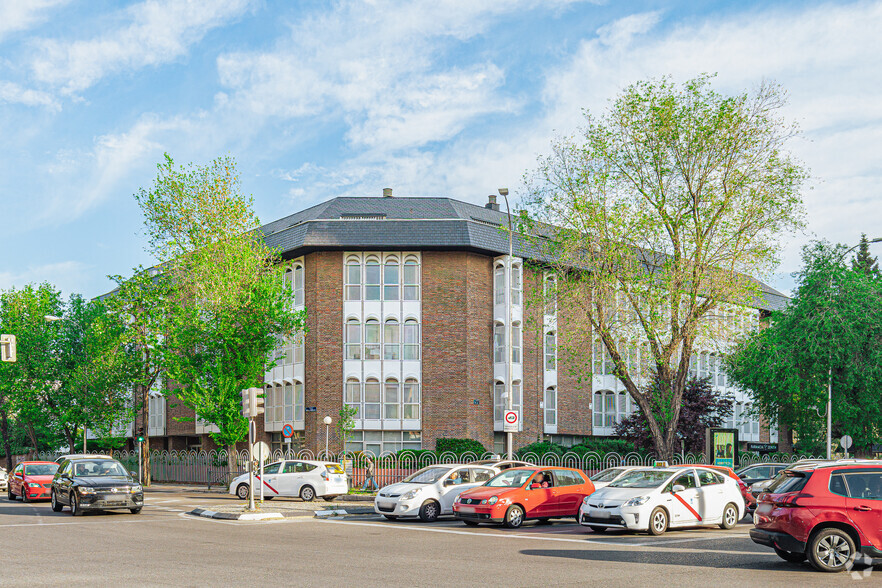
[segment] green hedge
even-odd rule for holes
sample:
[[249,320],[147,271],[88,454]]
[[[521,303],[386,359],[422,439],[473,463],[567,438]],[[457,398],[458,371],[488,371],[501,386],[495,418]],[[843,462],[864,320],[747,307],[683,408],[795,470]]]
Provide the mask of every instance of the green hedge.
[[436,439],[436,450],[438,453],[451,452],[458,455],[468,452],[473,452],[480,458],[486,451],[482,444],[473,439],[443,438]]
[[614,452],[624,455],[635,451],[644,455],[644,450],[636,449],[633,444],[625,440],[600,438],[602,439],[587,439],[575,446],[567,447],[549,442],[538,442],[522,447],[515,452],[519,458],[531,453],[541,456],[550,453],[560,455],[567,453],[573,453],[579,456],[592,452],[602,454]]

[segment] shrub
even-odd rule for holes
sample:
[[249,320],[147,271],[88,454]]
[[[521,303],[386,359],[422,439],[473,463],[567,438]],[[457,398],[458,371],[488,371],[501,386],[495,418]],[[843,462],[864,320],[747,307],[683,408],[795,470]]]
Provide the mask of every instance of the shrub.
[[515,454],[519,459],[530,453],[540,456],[552,453],[554,454],[561,455],[566,452],[566,448],[560,445],[550,442],[544,441],[542,442],[536,442],[522,447],[515,452]]
[[482,444],[473,439],[443,438],[436,439],[436,450],[438,453],[451,452],[458,455],[468,452],[472,452],[481,457],[486,451]]

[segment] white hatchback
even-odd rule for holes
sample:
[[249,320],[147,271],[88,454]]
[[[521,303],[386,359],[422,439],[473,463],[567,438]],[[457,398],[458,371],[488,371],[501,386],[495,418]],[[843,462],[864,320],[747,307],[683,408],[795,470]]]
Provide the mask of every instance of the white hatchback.
[[[337,496],[347,494],[349,489],[345,472],[340,464],[331,462],[300,460],[287,460],[272,463],[264,466],[262,483],[264,498],[271,499],[278,496],[289,497],[299,497],[305,501],[311,501],[317,496],[331,502]],[[249,476],[247,473],[233,479],[228,492],[244,500],[248,498],[250,490],[249,483]],[[259,497],[261,479],[256,470],[255,475],[255,497]]]
[[417,517],[426,522],[435,521],[439,516],[453,513],[452,506],[457,496],[465,490],[479,486],[500,472],[495,466],[481,465],[443,464],[426,467],[405,478],[402,482],[382,487],[375,498],[375,512],[392,520],[402,517]]
[[617,528],[635,531],[645,531],[659,536],[669,528],[717,525],[724,529],[731,529],[745,515],[745,504],[739,488],[734,479],[707,468],[695,467],[691,468],[635,468],[605,487],[584,498],[579,514],[579,522],[597,532]]

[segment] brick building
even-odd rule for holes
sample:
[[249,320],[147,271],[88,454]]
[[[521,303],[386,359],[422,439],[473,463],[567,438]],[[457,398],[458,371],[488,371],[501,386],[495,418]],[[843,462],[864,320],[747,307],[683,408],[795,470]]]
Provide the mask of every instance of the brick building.
[[[511,289],[512,377],[513,405],[521,414],[521,431],[515,434],[515,448],[543,438],[571,444],[587,435],[611,436],[613,424],[636,408],[612,374],[609,359],[601,345],[587,351],[583,368],[557,356],[557,315],[568,311],[553,304],[525,305],[526,292],[553,286],[554,276],[525,266],[530,249],[515,239],[515,257],[508,263],[507,218],[492,197],[484,207],[446,198],[398,198],[385,189],[383,198],[336,198],[261,227],[268,244],[281,250],[288,282],[295,292],[295,304],[308,309],[308,334],[300,340],[280,341],[276,366],[265,375],[266,413],[258,424],[258,437],[282,449],[281,426],[290,422],[295,430],[292,447],[318,450],[325,446],[325,415],[335,420],[344,403],[357,408],[356,430],[346,449],[382,452],[409,448],[433,449],[438,437],[476,438],[488,449],[502,450],[502,423],[508,368],[506,287]],[[148,432],[152,449],[213,448],[210,422],[175,420],[195,416],[181,403],[156,391],[151,395]],[[718,350],[698,351],[693,367],[695,374],[710,377],[716,387],[736,395],[735,415],[729,424],[740,427],[742,441],[776,441],[775,434],[748,417],[749,401],[728,387]],[[765,286],[759,307],[734,309],[728,319],[745,330],[757,324],[762,313],[782,306],[787,297]],[[341,449],[331,427],[330,449]],[[580,379],[577,374],[591,372],[593,377]],[[633,360],[639,362],[639,347]]]

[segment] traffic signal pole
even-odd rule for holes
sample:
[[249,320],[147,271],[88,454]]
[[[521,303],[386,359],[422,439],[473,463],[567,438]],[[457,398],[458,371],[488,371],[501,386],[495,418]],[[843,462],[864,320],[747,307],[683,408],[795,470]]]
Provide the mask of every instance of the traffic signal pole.
[[249,417],[249,428],[248,455],[249,461],[248,465],[249,473],[249,501],[248,510],[252,511],[255,510],[254,493],[254,480],[253,459],[252,450],[254,439],[253,424],[253,419]]

